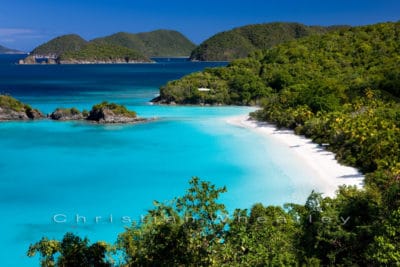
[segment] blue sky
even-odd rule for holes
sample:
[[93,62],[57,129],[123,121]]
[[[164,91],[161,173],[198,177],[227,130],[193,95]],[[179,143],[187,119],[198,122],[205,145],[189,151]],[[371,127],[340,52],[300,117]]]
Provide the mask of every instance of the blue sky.
[[9,47],[29,51],[41,43],[59,35],[71,33],[76,33],[89,40],[96,37],[108,35],[120,31],[125,31],[134,33],[159,29],[172,29],[180,31],[195,43],[199,43],[216,33],[236,27],[249,24],[279,21],[299,22],[309,25],[327,25],[338,24],[361,25],[387,21],[400,21],[400,0],[363,1],[341,0],[332,1],[328,0],[230,0],[145,0],[141,1],[137,0],[0,0],[0,44]]

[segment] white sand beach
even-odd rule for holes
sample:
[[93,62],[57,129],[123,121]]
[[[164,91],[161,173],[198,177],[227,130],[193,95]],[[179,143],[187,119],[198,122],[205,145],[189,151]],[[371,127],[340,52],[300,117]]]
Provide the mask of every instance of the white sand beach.
[[278,130],[274,125],[263,122],[258,122],[250,119],[248,115],[228,118],[227,122],[233,125],[246,128],[253,130],[267,138],[273,138],[284,146],[289,147],[309,169],[310,169],[317,179],[315,181],[315,187],[326,196],[334,196],[336,191],[340,185],[355,185],[360,189],[363,185],[363,181],[364,177],[357,169],[339,164],[335,159],[335,155],[331,152],[327,151],[317,144],[313,143],[310,139],[297,135],[291,130]]

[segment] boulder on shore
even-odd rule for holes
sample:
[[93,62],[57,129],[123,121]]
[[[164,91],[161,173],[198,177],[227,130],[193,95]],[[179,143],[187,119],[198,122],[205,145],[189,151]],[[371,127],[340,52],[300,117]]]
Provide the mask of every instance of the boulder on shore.
[[146,120],[142,118],[138,118],[135,112],[127,110],[124,106],[113,103],[103,102],[103,103],[95,105],[90,112],[87,120],[96,122],[101,123],[133,123]]
[[37,64],[35,56],[31,55],[29,56],[28,56],[24,59],[19,60],[19,64]]
[[56,110],[49,115],[49,117],[53,120],[67,121],[68,120],[82,120],[86,118],[84,116],[78,109],[74,108],[57,108]]

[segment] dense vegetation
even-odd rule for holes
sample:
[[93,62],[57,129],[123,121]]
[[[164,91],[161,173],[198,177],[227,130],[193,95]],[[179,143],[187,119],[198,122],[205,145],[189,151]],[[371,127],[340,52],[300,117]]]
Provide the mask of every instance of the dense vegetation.
[[[170,82],[160,90],[160,102],[175,102],[181,104],[261,104],[264,108],[252,115],[261,120],[266,120],[274,123],[278,126],[292,128],[320,143],[329,143],[328,149],[335,151],[339,160],[359,168],[368,175],[367,181],[375,184],[377,173],[388,170],[399,171],[400,141],[400,110],[398,100],[400,96],[400,71],[398,67],[400,56],[400,23],[384,23],[375,25],[343,29],[318,36],[312,36],[288,42],[268,50],[255,52],[248,58],[235,61],[225,68],[210,69],[189,75],[180,80]],[[202,87],[210,88],[210,91],[198,91]]]
[[149,57],[159,57],[188,56],[195,47],[193,43],[183,35],[177,31],[165,30],[158,30],[154,31],[135,34],[123,32],[100,38],[94,39],[92,42],[104,44],[109,44],[127,47],[140,52]]
[[[107,243],[102,242],[98,242],[89,246],[89,239],[83,239],[71,233],[67,233],[61,241],[54,240],[50,240],[47,238],[43,238],[35,244],[30,246],[28,252],[28,256],[34,256],[37,252],[41,253],[41,266],[47,267],[56,266],[63,266],[86,267],[90,266],[97,267],[103,267],[112,266],[104,260],[108,247]],[[61,254],[56,260],[56,253]]]
[[243,26],[229,31],[219,33],[206,40],[193,50],[190,58],[193,60],[210,61],[231,61],[235,59],[247,57],[252,52],[259,49],[266,49],[287,41],[310,35],[320,34],[340,28],[349,28],[345,26],[333,26],[329,27],[309,26],[297,23],[269,23],[265,24],[260,24]]
[[72,34],[60,36],[51,40],[46,43],[39,46],[32,51],[30,55],[49,57],[61,60],[66,60],[75,59],[85,61],[98,60],[105,61],[119,59],[124,56],[134,60],[148,61],[148,57],[165,56],[187,56],[194,49],[195,45],[179,32],[167,30],[159,30],[155,31],[135,34],[121,32],[106,37],[98,38],[88,42],[76,34]]
[[134,62],[138,61],[143,62],[150,62],[150,59],[134,50],[124,47],[120,46],[103,44],[89,43],[77,51],[71,51],[63,53],[58,59],[59,63],[81,61],[96,62]]
[[[193,178],[187,194],[166,204],[155,202],[143,223],[134,224],[119,235],[115,247],[108,246],[108,252],[124,253],[123,266],[399,266],[400,260],[400,84],[400,22],[342,29],[319,36],[311,36],[282,44],[268,50],[255,52],[248,58],[235,61],[225,68],[209,69],[170,83],[161,90],[161,99],[166,102],[193,103],[260,104],[263,108],[251,116],[274,123],[279,127],[291,128],[334,151],[340,161],[359,168],[366,174],[364,189],[344,186],[339,189],[335,198],[323,197],[315,191],[311,193],[304,205],[296,204],[287,204],[283,207],[255,205],[249,210],[237,210],[228,218],[224,205],[218,202],[218,197],[227,190]],[[55,254],[64,257],[64,252],[52,246],[39,246],[40,242],[32,245],[42,256],[44,260],[54,260]],[[110,265],[114,264],[102,253],[99,257]],[[197,88],[209,88],[211,91],[202,91]]]
[[45,56],[50,56],[56,58],[64,53],[69,52],[77,51],[86,45],[87,41],[78,35],[74,34],[68,34],[70,35],[65,35],[57,37],[35,48],[30,54],[34,55]]
[[[190,182],[190,187],[185,195],[165,203],[154,201],[154,206],[140,222],[135,222],[119,235],[115,245],[99,242],[90,245],[89,240],[67,233],[61,241],[44,238],[29,247],[28,256],[39,254],[42,266],[230,266],[392,266],[397,266],[400,262],[400,200],[400,181],[395,181],[390,194],[382,195],[373,189],[359,190],[353,187],[341,187],[338,191],[336,198],[323,198],[320,194],[312,192],[304,205],[288,204],[283,207],[256,204],[249,210],[235,210],[233,214],[228,214],[223,204],[218,201],[218,197],[225,192],[227,188],[219,188],[195,177]],[[114,261],[122,255],[122,262]]]

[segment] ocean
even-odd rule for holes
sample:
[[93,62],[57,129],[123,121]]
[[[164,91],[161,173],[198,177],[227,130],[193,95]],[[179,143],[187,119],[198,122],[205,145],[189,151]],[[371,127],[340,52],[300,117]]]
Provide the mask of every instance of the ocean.
[[154,64],[105,65],[15,65],[21,55],[0,55],[0,93],[6,93],[46,113],[50,113],[57,107],[73,107],[90,110],[92,105],[105,100],[122,104],[137,112],[139,116],[157,118],[154,122],[132,125],[98,125],[81,122],[59,122],[46,120],[25,122],[0,122],[0,195],[1,225],[0,254],[3,266],[39,266],[38,258],[31,259],[25,255],[29,245],[44,236],[51,238],[61,238],[65,232],[73,232],[94,241],[104,240],[112,243],[130,222],[139,220],[152,206],[153,200],[167,201],[184,194],[191,176],[196,176],[220,186],[226,186],[228,190],[220,199],[231,213],[235,208],[250,208],[253,204],[261,202],[266,205],[281,205],[287,202],[303,203],[313,188],[307,172],[289,149],[282,148],[279,144],[247,129],[228,124],[226,118],[246,114],[256,109],[251,107],[190,107],[153,105],[148,101],[158,94],[160,86],[171,80],[177,79],[187,74],[211,67],[226,66],[226,62],[189,62],[183,59],[160,59]]

